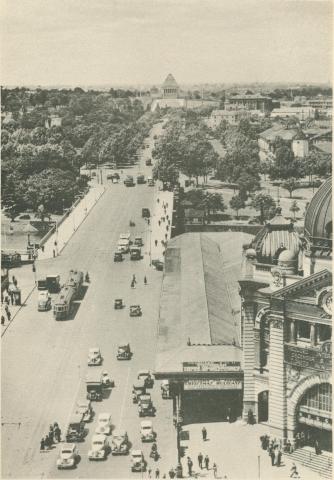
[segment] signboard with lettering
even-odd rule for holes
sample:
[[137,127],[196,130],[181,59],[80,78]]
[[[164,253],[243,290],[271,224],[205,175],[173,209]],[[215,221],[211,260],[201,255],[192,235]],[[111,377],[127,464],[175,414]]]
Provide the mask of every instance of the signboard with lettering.
[[234,379],[196,379],[192,380],[184,380],[184,390],[232,390],[236,389],[241,390],[242,388],[242,381]]
[[291,365],[296,366],[300,368],[308,368],[318,370],[330,370],[332,365],[331,351],[328,351],[324,348],[316,348],[318,349],[306,348],[289,345],[285,345],[285,361]]
[[237,372],[241,371],[241,366],[240,362],[234,361],[211,361],[213,362],[207,361],[201,361],[197,362],[183,362],[183,371],[192,372],[225,372],[234,371],[232,372],[238,371]]

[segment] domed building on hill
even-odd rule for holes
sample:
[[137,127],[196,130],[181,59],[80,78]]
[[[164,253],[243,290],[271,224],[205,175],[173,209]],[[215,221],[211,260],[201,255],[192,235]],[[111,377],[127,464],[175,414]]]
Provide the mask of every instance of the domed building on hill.
[[244,246],[243,265],[243,278],[239,280],[242,303],[241,321],[244,383],[243,388],[243,416],[246,421],[251,412],[257,422],[264,422],[269,426],[270,436],[285,443],[289,441],[294,447],[300,450],[299,454],[312,469],[307,448],[318,442],[322,450],[332,451],[332,386],[331,382],[332,366],[331,348],[332,342],[332,194],[331,179],[327,179],[322,185],[311,200],[305,215],[304,235],[298,235],[292,224],[283,218],[280,211],[256,236],[250,244]]

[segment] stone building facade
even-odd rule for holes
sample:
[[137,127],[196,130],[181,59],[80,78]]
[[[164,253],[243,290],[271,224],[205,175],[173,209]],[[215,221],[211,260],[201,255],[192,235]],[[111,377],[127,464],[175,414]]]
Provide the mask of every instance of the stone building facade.
[[309,206],[305,218],[305,236],[298,237],[292,226],[288,226],[280,214],[256,236],[251,245],[245,245],[243,275],[239,282],[242,301],[242,336],[244,379],[243,406],[243,418],[247,419],[250,409],[258,422],[265,422],[269,424],[271,436],[284,442],[288,440],[294,445],[297,434],[302,434],[307,445],[313,445],[318,440],[322,449],[332,450],[332,389],[331,380],[332,366],[331,362],[332,328],[332,287],[331,258],[332,247],[331,232],[331,178],[320,187]]

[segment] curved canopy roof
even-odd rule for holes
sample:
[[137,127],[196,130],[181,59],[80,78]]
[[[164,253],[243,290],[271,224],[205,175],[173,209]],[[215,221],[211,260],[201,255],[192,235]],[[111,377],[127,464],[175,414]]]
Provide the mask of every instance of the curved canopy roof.
[[306,238],[312,246],[321,247],[328,249],[332,249],[332,183],[331,178],[328,178],[321,186],[312,199],[306,211],[304,229]]

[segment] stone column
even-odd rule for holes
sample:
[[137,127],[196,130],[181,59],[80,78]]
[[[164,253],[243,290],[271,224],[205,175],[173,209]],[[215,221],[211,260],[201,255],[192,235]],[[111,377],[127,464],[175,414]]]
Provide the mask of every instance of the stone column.
[[255,362],[254,366],[256,369],[260,369],[261,365],[260,354],[261,347],[260,330],[259,328],[255,327],[253,332],[254,338],[254,346],[255,358]]
[[295,320],[291,320],[290,323],[290,337],[289,339],[290,343],[296,343],[296,338],[297,340],[296,333],[296,324]]
[[269,380],[269,415],[270,433],[272,437],[283,440],[286,435],[286,419],[287,417],[285,391],[286,393],[286,384],[284,358],[284,318],[278,315],[272,314],[270,317],[270,335]]
[[317,325],[314,323],[311,324],[310,333],[310,338],[311,346],[313,347],[317,345],[317,329]]
[[254,327],[254,320],[255,314],[254,303],[248,299],[244,301],[243,305],[244,311],[243,340],[243,351],[244,369],[243,412],[243,419],[247,421],[248,415],[248,411],[252,410],[255,418],[257,412],[256,403],[254,378],[255,356]]

